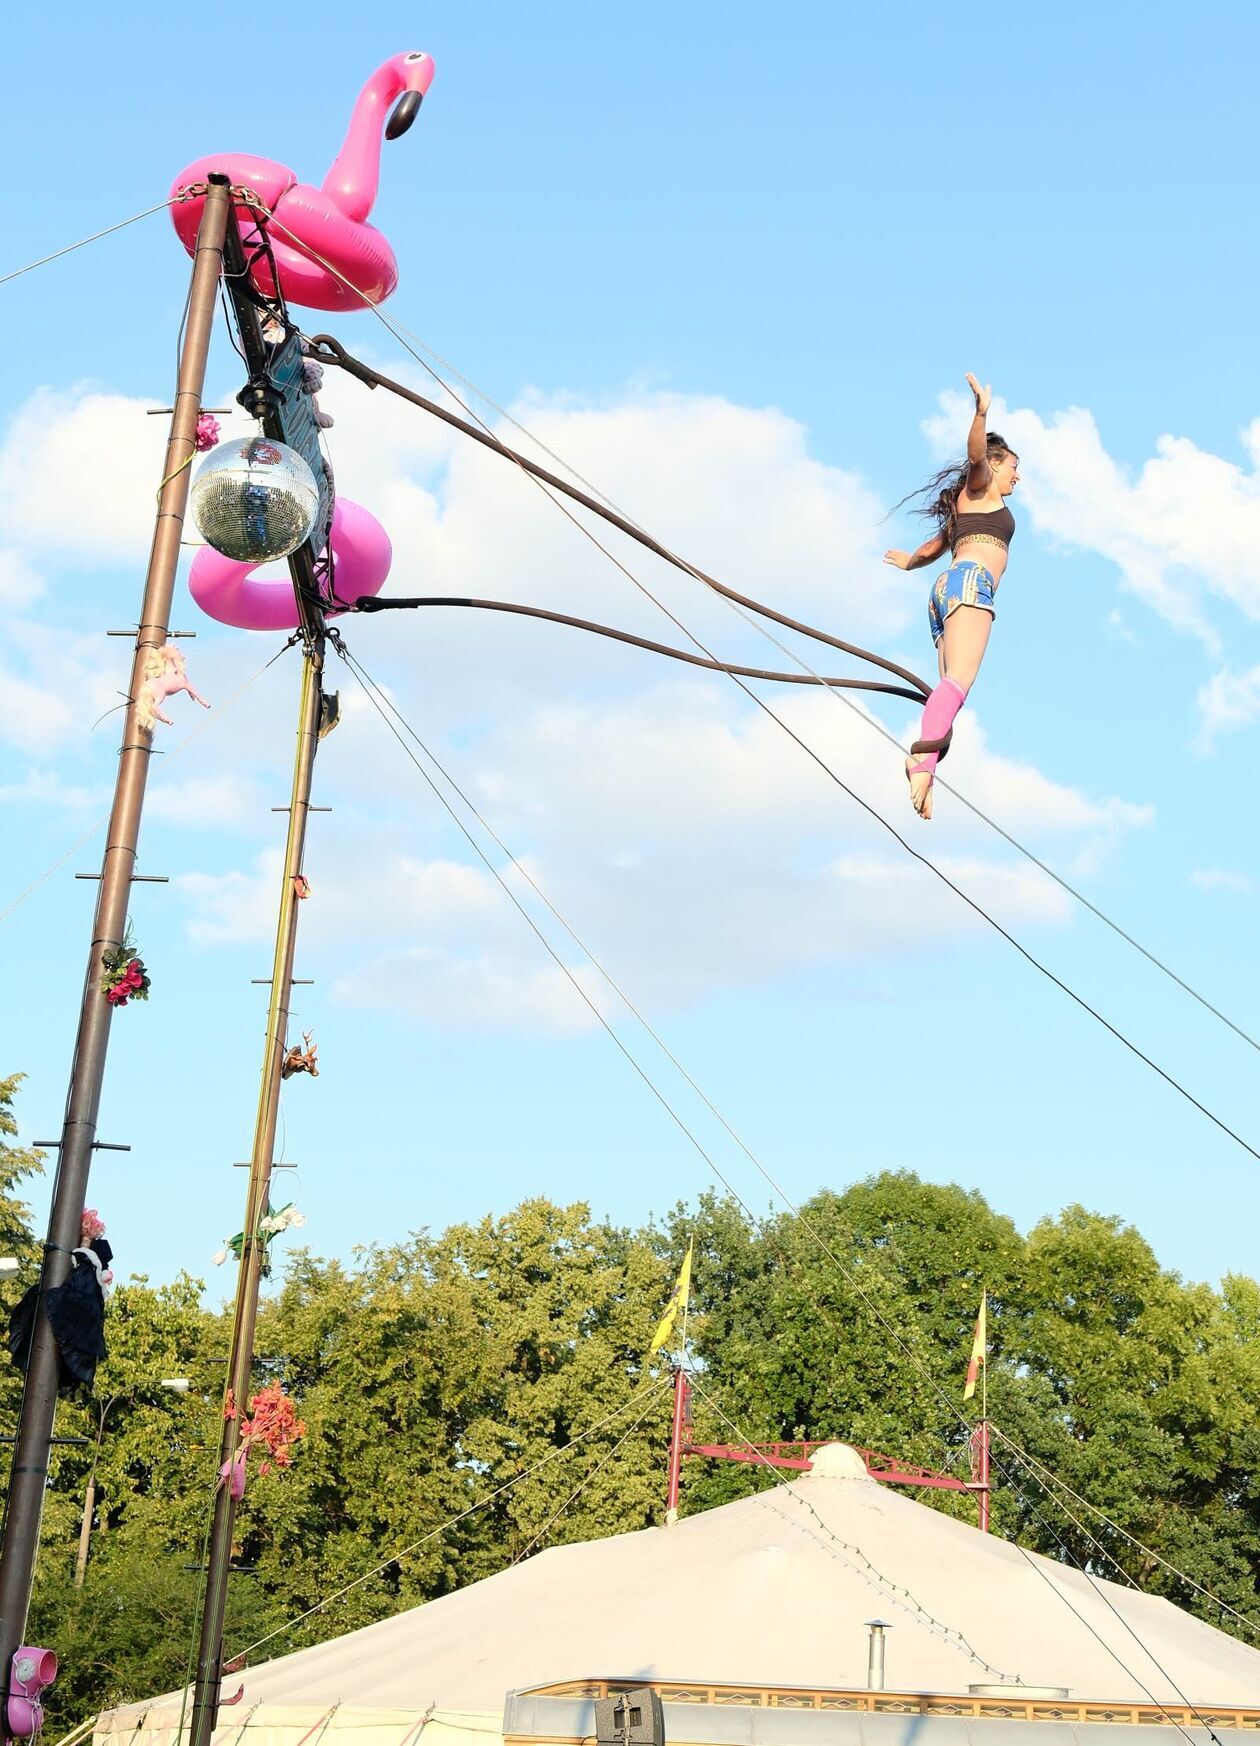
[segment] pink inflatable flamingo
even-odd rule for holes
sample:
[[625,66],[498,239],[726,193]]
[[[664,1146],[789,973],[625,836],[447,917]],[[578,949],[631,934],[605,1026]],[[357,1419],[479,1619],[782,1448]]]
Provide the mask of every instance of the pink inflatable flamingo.
[[[189,591],[202,610],[221,623],[252,630],[289,630],[297,627],[299,616],[288,574],[269,580],[252,576],[261,565],[235,561],[206,546],[197,553],[189,573]],[[359,596],[378,594],[386,579],[392,562],[392,546],[381,524],[365,508],[345,498],[336,499],[330,536],[334,559],[334,585],[338,599],[352,604]]]
[[[273,161],[242,154],[226,153],[203,157],[185,168],[172,185],[172,199],[216,170],[257,194],[278,222],[269,230],[282,294],[289,303],[325,310],[356,310],[367,301],[379,304],[394,291],[399,276],[395,255],[387,240],[366,221],[378,194],[382,137],[397,138],[412,124],[436,70],[429,54],[414,52],[395,56],[378,68],[360,91],[341,150],[319,189],[300,183],[293,171]],[[173,223],[189,254],[193,252],[204,197],[194,197],[171,205]],[[265,258],[253,266],[254,279],[265,295],[276,290]],[[325,259],[337,272],[329,271],[316,256]],[[350,281],[351,290],[336,274]]]

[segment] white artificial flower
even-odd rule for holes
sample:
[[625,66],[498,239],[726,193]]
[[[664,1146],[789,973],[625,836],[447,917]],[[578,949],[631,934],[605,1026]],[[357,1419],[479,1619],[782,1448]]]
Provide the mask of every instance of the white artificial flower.
[[224,1264],[228,1258],[228,1250],[224,1248],[215,1253],[212,1259],[213,1264],[217,1266]]

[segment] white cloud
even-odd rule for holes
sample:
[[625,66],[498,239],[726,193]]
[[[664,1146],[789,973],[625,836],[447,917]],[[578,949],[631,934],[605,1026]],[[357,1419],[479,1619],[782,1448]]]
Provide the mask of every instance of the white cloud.
[[[752,985],[824,965],[877,962],[919,953],[984,926],[982,918],[889,843],[888,836],[769,720],[716,686],[683,681],[630,699],[552,706],[485,725],[469,745],[439,754],[544,891],[634,998],[653,1010],[692,1005],[725,988]],[[323,778],[339,812],[360,811],[312,856],[313,895],[303,914],[303,953],[331,963],[337,998],[427,1020],[572,1030],[594,1021],[487,871],[438,849],[444,826],[379,725],[364,717]],[[988,754],[979,724],[971,722],[950,759],[961,787],[1019,811],[1030,836],[1080,857],[1147,821],[1147,812],[1118,801],[1097,802]],[[1010,856],[993,857],[983,830],[943,794],[930,833],[910,838],[1005,926],[1063,926],[1069,899],[1045,876]],[[863,719],[821,695],[775,699],[783,718],[868,802],[910,834],[925,829],[911,814],[899,755]],[[274,853],[259,858],[251,875],[189,876],[178,882],[191,903],[193,935],[204,942],[268,936],[280,865]],[[507,881],[568,965],[581,966],[581,954],[510,867]],[[365,804],[361,769],[391,791],[390,820]],[[590,968],[578,968],[583,988],[600,988]]]
[[1200,719],[1200,742],[1203,749],[1210,750],[1219,735],[1247,727],[1260,716],[1260,664],[1245,672],[1235,673],[1225,669],[1214,674],[1198,691],[1196,700]]
[[152,782],[146,802],[148,813],[157,818],[198,828],[217,829],[239,826],[256,817],[264,806],[256,784],[230,774],[181,780],[173,771],[171,777]]
[[1134,647],[1141,647],[1141,640],[1133,631],[1118,608],[1113,608],[1108,612],[1107,621],[1108,627],[1122,640]]
[[33,604],[44,593],[44,581],[27,555],[12,548],[0,548],[0,605],[21,610]]
[[108,805],[108,796],[104,789],[96,789],[77,784],[66,783],[58,772],[31,768],[21,781],[0,784],[0,805],[27,804],[75,813]]
[[[350,1006],[399,1012],[419,1022],[446,1028],[483,1029],[543,1029],[551,1035],[566,1035],[592,1028],[597,1021],[563,970],[545,959],[485,954],[462,958],[429,948],[417,947],[368,961],[333,982],[333,997]],[[594,980],[588,966],[570,966],[570,974],[579,984]]]
[[[548,626],[455,610],[344,624],[350,647],[381,679],[587,941],[654,1011],[823,966],[919,954],[984,923],[919,867],[770,719],[722,678],[691,676],[652,657]],[[319,750],[319,801],[336,806],[330,831],[313,826],[307,866],[315,888],[302,913],[303,957],[342,1000],[444,1021],[566,1030],[592,1022],[577,995],[446,821],[356,689],[334,664],[347,721]],[[882,506],[858,477],[812,459],[804,430],[781,413],[706,397],[642,394],[602,408],[535,398],[525,415],[544,440],[593,479],[614,480],[628,511],[734,586],[882,648],[920,613],[920,581],[880,565]],[[487,596],[553,606],[681,642],[685,639],[516,470],[410,410],[332,374],[322,403],[337,416],[331,442],[340,490],[374,508],[396,546],[391,592]],[[277,681],[154,785],[155,813],[253,836],[237,865],[223,861],[176,878],[193,939],[206,946],[269,941],[282,862],[276,846],[257,852],[262,794],[224,774],[240,754],[261,783],[272,744],[290,744],[289,706]],[[1012,927],[1062,926],[1063,894],[1014,860],[944,793],[929,832],[912,816],[900,758],[863,715],[827,695],[792,688],[767,694],[776,713],[858,793]],[[1147,809],[1083,794],[989,751],[978,715],[966,712],[945,774],[1015,831],[1083,865],[1147,820]],[[711,646],[759,665],[782,663],[722,602],[603,528],[598,535]],[[46,465],[100,441],[101,396],[84,395],[62,408],[67,431],[39,437]],[[226,695],[226,658],[252,665],[258,639],[209,638],[195,680],[207,696]],[[131,522],[90,497],[74,536],[120,552],[140,538]],[[115,400],[129,492],[146,496],[153,472],[131,427],[145,422],[139,404]],[[586,988],[599,984],[514,872],[508,877]],[[60,674],[52,648],[29,645],[26,676],[56,704]],[[23,537],[34,539],[48,523],[47,486],[32,476]],[[73,682],[88,684],[80,652]],[[49,726],[65,735],[77,715]],[[908,738],[914,711],[896,721]]]
[[155,494],[160,475],[165,420],[146,417],[147,401],[81,386],[61,393],[42,388],[29,398],[11,421],[0,445],[0,510],[7,540],[22,548],[101,559],[143,559],[152,534]]
[[98,719],[121,701],[103,660],[104,638],[72,635],[16,618],[6,624],[6,647],[0,661],[0,741],[30,752],[44,754],[70,738],[86,736]]
[[1245,894],[1253,890],[1253,882],[1247,876],[1237,872],[1219,869],[1193,870],[1189,876],[1190,883],[1203,890],[1224,890]]
[[[859,477],[811,458],[804,428],[776,410],[746,408],[715,397],[652,394],[594,409],[537,397],[522,411],[538,437],[592,480],[616,480],[618,503],[659,537],[735,588],[766,598],[795,616],[824,615],[876,643],[902,631],[921,606],[919,581],[881,565],[883,504]],[[353,381],[331,381],[322,401],[334,412],[333,455],[341,490],[372,507],[389,530],[396,552],[389,593],[506,597],[577,613],[688,646],[684,638],[519,469],[379,393],[367,398]],[[479,666],[568,676],[583,668],[603,678],[625,667],[625,653],[564,631],[467,613],[435,612],[398,628],[397,637],[478,652],[469,670],[474,684]],[[779,658],[701,585],[675,571],[576,506],[572,514],[706,640],[756,648],[758,664],[779,665]],[[529,443],[505,424],[499,434],[529,453]]]

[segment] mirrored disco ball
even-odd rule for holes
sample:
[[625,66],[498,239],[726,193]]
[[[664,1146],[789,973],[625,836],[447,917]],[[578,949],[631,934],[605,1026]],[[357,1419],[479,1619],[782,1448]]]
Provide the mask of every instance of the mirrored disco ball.
[[253,563],[288,556],[310,537],[315,525],[320,496],[309,464],[290,446],[261,436],[224,442],[200,465],[190,489],[194,519],[203,538],[221,554],[238,561]]

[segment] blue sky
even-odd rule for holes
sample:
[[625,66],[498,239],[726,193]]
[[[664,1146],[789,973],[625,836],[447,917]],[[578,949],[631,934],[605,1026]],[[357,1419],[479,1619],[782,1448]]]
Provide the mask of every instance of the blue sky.
[[[135,6],[130,29],[88,7],[9,24],[6,210],[3,271],[160,200],[182,164],[220,147],[276,157],[318,183],[337,149],[358,84],[393,52],[428,48],[438,76],[413,132],[387,149],[374,220],[396,246],[403,277],[388,309],[641,520],[733,585],[931,672],[922,574],[906,579],[878,563],[917,526],[883,513],[963,438],[963,372],[991,379],[1024,462],[1018,534],[990,654],[945,773],[1239,1023],[1256,1034],[1256,826],[1249,799],[1260,724],[1260,402],[1251,355],[1254,10],[1218,7],[1209,32],[1173,7],[1009,9],[969,34],[935,8],[461,6],[303,7],[289,72],[277,27],[244,55],[236,17]],[[1260,1168],[960,909],[730,686],[542,626],[450,617],[351,622],[349,643],[793,1198],[891,1166],[975,1186],[1024,1225],[1074,1199],[1137,1222],[1166,1262],[1198,1278],[1253,1269]],[[316,1032],[324,1071],[285,1089],[284,1144],[311,1244],[327,1254],[551,1194],[633,1222],[703,1188],[709,1172],[598,1030],[346,681],[347,721],[321,752],[316,799],[336,810],[312,829],[297,1028]],[[0,288],[9,327],[0,447],[1,913],[105,810],[118,717],[91,728],[126,677],[125,646],[99,634],[134,618],[148,537],[169,386],[187,262],[162,214]],[[248,686],[277,643],[202,620],[181,586],[176,616],[210,717],[179,702],[144,830],[142,867],[174,881],[137,890],[132,910],[155,995],[116,1019],[100,1132],[134,1151],[100,1158],[92,1184],[124,1271],[199,1271],[238,1222],[261,1039],[268,920],[297,684],[291,659]],[[326,393],[340,487],[379,515],[396,542],[396,592],[467,592],[540,602],[667,637],[664,620],[520,478],[349,382]],[[895,754],[850,710],[792,689],[769,700],[854,784],[1218,1115],[1260,1146],[1255,1054],[941,796],[929,828],[910,815]],[[12,997],[0,1025],[0,1071],[24,1070],[23,1135],[56,1134],[86,946],[97,837],[0,923]],[[779,657],[697,588],[624,551],[630,567],[706,640],[759,665]],[[751,1206],[773,1195],[632,1027],[617,1026]],[[412,381],[421,373],[369,314],[302,319]],[[220,329],[210,371],[212,403],[229,404],[239,373]],[[908,738],[911,712],[894,704],[881,719]]]

